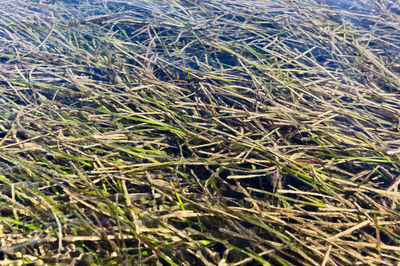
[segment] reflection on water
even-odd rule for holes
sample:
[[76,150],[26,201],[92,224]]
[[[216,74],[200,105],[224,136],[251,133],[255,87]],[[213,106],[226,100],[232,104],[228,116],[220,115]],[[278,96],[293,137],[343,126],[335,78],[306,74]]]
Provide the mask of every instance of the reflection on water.
[[[339,53],[327,53],[325,43],[330,37],[326,36],[325,40],[312,40],[298,32],[296,23],[300,23],[289,15],[299,13],[300,3],[285,1],[247,1],[233,0],[221,2],[217,1],[202,1],[200,5],[194,5],[197,1],[157,1],[135,0],[127,1],[66,0],[62,1],[7,1],[0,9],[3,14],[3,29],[0,34],[5,40],[0,50],[4,54],[13,54],[15,49],[20,53],[27,53],[39,45],[44,56],[54,56],[48,49],[64,50],[57,57],[68,57],[70,48],[48,40],[42,44],[38,41],[46,38],[46,33],[39,28],[42,23],[51,23],[59,28],[53,33],[63,32],[70,42],[94,42],[96,49],[86,51],[98,58],[112,57],[112,43],[106,39],[114,38],[130,43],[130,49],[141,55],[145,55],[147,63],[155,77],[164,81],[185,80],[189,69],[192,74],[192,81],[203,78],[214,79],[208,73],[221,70],[235,77],[237,83],[254,88],[253,80],[247,84],[248,73],[237,74],[233,69],[241,66],[240,56],[273,66],[287,60],[273,54],[272,50],[279,50],[274,43],[279,42],[295,52],[306,53],[298,59],[305,66],[313,66],[307,56],[322,65],[334,69],[346,69],[344,62]],[[390,65],[399,64],[400,38],[395,15],[398,11],[398,3],[387,1],[371,1],[319,0],[315,2],[307,1],[301,2],[301,8],[318,9],[323,19],[316,26],[324,27],[328,31],[341,28],[340,31],[348,40],[347,31],[357,30],[357,39],[364,41],[368,38],[368,48],[385,51],[384,57]],[[21,40],[17,40],[8,33],[14,31],[13,21],[8,19],[7,12],[13,13],[24,18],[23,22],[37,29],[41,37],[37,39],[26,36],[20,36]],[[96,74],[95,79],[108,78],[102,68],[92,66],[88,72]],[[138,68],[143,64],[140,59],[127,56],[124,60],[130,66]],[[348,48],[346,39],[336,48],[345,53]],[[250,65],[248,70],[261,75],[263,71]],[[296,42],[296,34],[310,42]],[[297,78],[306,78],[307,74],[297,74]],[[122,70],[112,70],[121,73],[131,70],[126,68]],[[0,61],[7,62],[7,56],[1,56]],[[17,3],[24,8],[12,8]],[[351,78],[359,79],[358,75],[354,73]],[[289,63],[285,67],[289,69],[294,67]],[[260,34],[266,34],[267,38],[260,38]],[[40,8],[46,4],[46,11]],[[228,47],[220,47],[221,42]],[[392,30],[392,34],[386,34]]]

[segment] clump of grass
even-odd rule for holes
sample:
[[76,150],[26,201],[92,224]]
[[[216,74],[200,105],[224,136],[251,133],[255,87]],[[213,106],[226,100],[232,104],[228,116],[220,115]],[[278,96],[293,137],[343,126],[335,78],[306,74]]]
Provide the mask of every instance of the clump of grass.
[[391,265],[400,259],[399,195],[399,66],[398,5],[383,1],[356,1],[344,11],[323,1],[224,1],[220,3],[213,1],[107,1],[103,3],[88,1],[10,1],[0,6],[0,195],[1,213],[0,224],[2,264],[22,263],[71,264],[81,261],[87,264],[255,265],[266,264],[342,265],[355,263]]

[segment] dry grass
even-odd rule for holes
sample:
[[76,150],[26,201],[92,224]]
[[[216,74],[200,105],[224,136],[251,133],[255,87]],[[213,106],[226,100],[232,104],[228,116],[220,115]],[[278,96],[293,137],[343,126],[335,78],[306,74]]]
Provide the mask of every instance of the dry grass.
[[29,263],[99,264],[246,265],[342,265],[351,264],[392,265],[400,260],[400,194],[398,190],[400,182],[400,118],[399,3],[392,1],[357,1],[345,11],[312,1],[186,1],[182,0],[146,1],[21,1],[7,0],[0,7],[0,217],[1,261],[3,265]]

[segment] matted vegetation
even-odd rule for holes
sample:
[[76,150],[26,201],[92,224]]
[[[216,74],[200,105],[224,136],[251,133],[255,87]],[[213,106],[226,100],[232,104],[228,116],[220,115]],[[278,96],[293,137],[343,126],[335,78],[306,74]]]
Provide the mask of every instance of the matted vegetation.
[[91,265],[95,264],[232,265],[340,265],[353,264],[392,265],[400,260],[400,166],[399,162],[400,144],[400,59],[400,5],[394,1],[343,1],[354,3],[343,11],[320,1],[212,1],[165,0],[161,1],[26,1],[6,0],[0,6],[0,229],[2,264],[42,263]]

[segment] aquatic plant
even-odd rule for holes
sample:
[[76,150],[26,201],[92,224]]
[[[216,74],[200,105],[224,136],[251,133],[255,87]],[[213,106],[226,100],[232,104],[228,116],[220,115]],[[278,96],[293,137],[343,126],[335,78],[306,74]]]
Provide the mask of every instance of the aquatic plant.
[[0,7],[0,211],[1,263],[89,264],[256,265],[344,265],[353,263],[392,265],[400,259],[399,184],[400,119],[399,112],[399,5],[389,1],[354,1],[344,10],[327,1],[193,1],[177,0],[149,1],[21,1],[7,0]]

